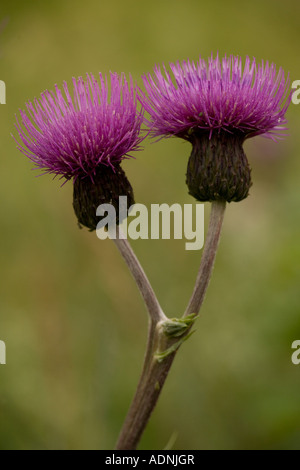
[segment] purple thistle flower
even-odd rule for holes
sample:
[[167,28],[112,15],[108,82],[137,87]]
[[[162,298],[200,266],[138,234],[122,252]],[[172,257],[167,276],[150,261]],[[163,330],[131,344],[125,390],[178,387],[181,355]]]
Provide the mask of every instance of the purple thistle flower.
[[63,87],[64,93],[55,85],[55,92],[45,91],[40,98],[26,104],[27,112],[20,110],[21,122],[17,119],[16,127],[22,144],[18,143],[18,149],[35,163],[35,167],[67,179],[74,178],[73,206],[80,224],[94,230],[99,222],[96,216],[97,207],[104,203],[112,203],[116,210],[116,222],[120,223],[118,210],[119,195],[127,196],[128,207],[134,203],[133,190],[120,164],[123,159],[130,157],[132,152],[140,149],[140,143],[145,138],[140,135],[143,118],[143,110],[137,111],[136,91],[131,78],[129,85],[124,75],[110,73],[110,97],[107,77],[99,73],[99,82],[91,75],[87,74],[85,82],[81,76],[77,79],[73,78],[73,95],[72,97],[65,81]]
[[140,90],[139,99],[149,116],[146,122],[150,129],[152,136],[161,137],[177,136],[190,141],[194,147],[189,160],[186,180],[190,194],[200,201],[225,200],[229,202],[241,200],[248,196],[251,180],[251,171],[242,147],[244,139],[258,135],[263,135],[277,141],[284,134],[286,122],[285,114],[291,100],[289,89],[289,76],[285,79],[282,67],[276,73],[276,66],[267,62],[256,65],[255,59],[251,60],[247,57],[243,69],[241,57],[231,55],[220,60],[218,56],[214,60],[213,55],[207,62],[200,57],[197,64],[190,61],[170,65],[174,77],[165,68],[155,67],[154,77],[149,73],[143,77],[146,94]]
[[134,86],[131,78],[129,85],[124,75],[119,76],[115,73],[110,73],[111,85],[111,95],[109,99],[107,78],[100,73],[98,82],[93,75],[87,74],[85,82],[81,76],[77,79],[73,78],[73,98],[65,81],[63,85],[65,97],[56,84],[55,92],[45,91],[40,98],[26,104],[27,112],[20,110],[21,122],[17,119],[16,128],[23,144],[18,144],[18,149],[35,163],[36,167],[67,179],[88,176],[92,179],[100,165],[109,166],[113,168],[125,158],[129,157],[131,152],[140,149],[140,144],[143,139],[140,135],[143,113],[137,111],[137,105]]
[[291,99],[289,92],[289,77],[285,80],[282,68],[276,73],[276,65],[262,62],[258,67],[255,60],[251,61],[247,56],[243,70],[241,57],[231,55],[220,60],[218,54],[215,59],[211,57],[207,62],[200,58],[197,64],[190,61],[170,65],[175,84],[170,74],[163,66],[164,74],[159,66],[154,69],[155,79],[149,74],[143,76],[144,85],[148,96],[141,92],[140,99],[146,111],[150,114],[150,118],[147,122],[154,136],[178,136],[190,140],[191,133],[195,131],[209,131],[210,135],[216,131],[238,132],[243,134],[245,138],[261,134],[276,140],[286,128],[286,122],[285,115]]

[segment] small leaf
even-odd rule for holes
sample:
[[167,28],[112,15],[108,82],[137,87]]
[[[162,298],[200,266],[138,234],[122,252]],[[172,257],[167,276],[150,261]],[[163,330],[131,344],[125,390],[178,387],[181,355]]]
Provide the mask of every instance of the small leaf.
[[154,354],[154,358],[160,363],[164,361],[164,359],[165,359],[177,350],[196,330],[194,330],[182,338],[164,351],[162,352],[158,352]]
[[191,314],[183,318],[173,318],[168,320],[163,323],[163,330],[166,336],[169,337],[180,337],[185,333],[187,329],[189,329],[194,322],[198,315],[194,314]]

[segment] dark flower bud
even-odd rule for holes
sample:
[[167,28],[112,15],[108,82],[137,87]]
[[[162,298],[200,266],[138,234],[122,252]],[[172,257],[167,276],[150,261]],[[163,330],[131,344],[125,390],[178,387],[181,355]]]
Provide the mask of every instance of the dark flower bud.
[[234,201],[237,202],[243,200],[248,196],[249,190],[252,184],[251,179],[251,170],[249,166],[247,158],[242,147],[244,136],[240,133],[233,134],[222,131],[220,132],[215,132],[210,136],[208,132],[197,132],[191,135],[190,141],[192,142],[193,148],[188,164],[186,180],[189,189],[189,193],[199,201],[205,201],[224,200],[228,202]]
[[79,225],[83,225],[93,231],[104,216],[102,217],[96,215],[97,207],[102,204],[112,204],[116,211],[116,224],[121,223],[123,219],[120,219],[119,208],[119,196],[127,196],[127,211],[134,202],[133,190],[124,172],[120,165],[116,165],[113,170],[110,166],[101,165],[92,179],[90,177],[82,178],[77,178],[74,183],[73,200],[73,205],[75,213],[78,219]]

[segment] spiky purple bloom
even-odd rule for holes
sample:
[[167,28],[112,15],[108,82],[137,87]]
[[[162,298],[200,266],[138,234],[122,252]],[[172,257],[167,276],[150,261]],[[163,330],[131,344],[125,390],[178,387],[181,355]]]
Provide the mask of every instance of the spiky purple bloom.
[[134,203],[133,190],[120,164],[123,159],[130,157],[132,152],[140,149],[140,144],[144,137],[141,136],[141,125],[143,121],[143,110],[138,112],[135,86],[131,78],[128,84],[124,75],[110,73],[110,95],[107,77],[100,75],[98,80],[92,75],[87,74],[85,81],[81,76],[77,79],[73,78],[73,95],[71,95],[65,81],[63,85],[64,95],[56,84],[55,92],[45,91],[39,100],[27,103],[27,113],[20,110],[21,122],[17,119],[16,128],[23,144],[18,144],[18,149],[35,163],[35,167],[66,179],[74,178],[74,189],[73,206],[79,222],[91,230],[95,229],[99,220],[96,216],[96,210],[99,205],[105,203],[113,204],[117,212],[117,223],[121,222],[118,212],[120,195],[127,196],[128,207]]
[[177,136],[192,142],[193,148],[189,161],[186,180],[190,194],[200,201],[225,200],[229,202],[241,200],[248,196],[251,183],[251,170],[242,147],[244,139],[261,134],[274,140],[280,139],[286,129],[286,112],[291,100],[289,89],[289,76],[285,80],[283,70],[276,71],[275,65],[267,62],[256,65],[255,59],[251,60],[247,57],[243,69],[241,57],[231,56],[220,59],[211,57],[207,62],[200,58],[197,64],[190,61],[170,65],[174,77],[164,68],[156,67],[154,71],[154,79],[150,73],[142,77],[147,94],[140,91],[140,101],[150,116],[146,121],[153,136],[160,137]]
[[164,74],[159,66],[154,69],[155,79],[150,74],[144,75],[143,80],[147,95],[141,93],[140,99],[145,109],[150,115],[148,123],[154,136],[179,136],[190,140],[191,133],[198,131],[209,131],[211,136],[213,132],[222,130],[232,133],[238,132],[247,137],[263,134],[274,139],[278,138],[285,129],[286,120],[285,114],[290,102],[289,89],[289,78],[285,79],[282,67],[277,74],[275,65],[267,62],[256,65],[256,61],[246,58],[244,68],[240,57],[231,55],[222,59],[211,57],[207,62],[200,57],[197,64],[190,61],[170,65],[173,75],[173,81],[170,73],[163,66]]
[[27,112],[20,110],[21,122],[17,119],[16,127],[23,144],[18,144],[19,150],[34,162],[35,167],[42,169],[49,173],[62,176],[67,179],[88,176],[92,179],[101,165],[108,166],[113,168],[134,151],[139,149],[142,139],[140,132],[143,115],[137,109],[135,89],[131,79],[129,85],[123,73],[120,77],[117,73],[110,73],[111,87],[111,93],[110,97],[107,77],[103,77],[100,72],[98,81],[93,75],[86,74],[86,81],[81,76],[77,79],[73,78],[73,95],[71,95],[65,81],[63,85],[64,95],[56,84],[55,92],[47,91],[43,92],[40,98],[26,104]]

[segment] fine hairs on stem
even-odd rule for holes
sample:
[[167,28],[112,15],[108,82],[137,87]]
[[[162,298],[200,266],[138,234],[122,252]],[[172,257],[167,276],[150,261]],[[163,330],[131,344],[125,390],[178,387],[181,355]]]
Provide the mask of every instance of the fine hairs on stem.
[[[149,314],[149,327],[147,347],[141,376],[132,402],[120,433],[116,446],[116,450],[131,450],[136,449],[143,432],[154,409],[164,384],[177,351],[181,344],[186,339],[195,319],[201,308],[212,272],[220,237],[226,205],[226,201],[213,201],[211,209],[210,220],[198,274],[193,292],[184,315],[183,319],[169,319],[163,312],[147,277],[130,245],[118,227],[115,242],[130,270],[144,300]],[[182,324],[182,334],[177,333]],[[168,334],[176,330],[176,334]]]

